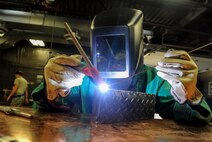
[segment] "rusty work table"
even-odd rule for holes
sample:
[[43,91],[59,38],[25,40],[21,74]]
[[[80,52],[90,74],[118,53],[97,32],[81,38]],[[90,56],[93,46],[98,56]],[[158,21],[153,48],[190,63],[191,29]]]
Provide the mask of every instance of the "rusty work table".
[[212,141],[212,127],[208,125],[204,126],[189,126],[178,124],[171,120],[154,119],[150,120],[144,120],[137,122],[124,123],[112,124],[97,124],[90,120],[89,116],[76,115],[65,113],[51,113],[36,111],[31,108],[17,108],[36,116],[32,119],[29,119],[17,116],[10,115],[0,112],[0,137],[8,136],[13,138],[20,142],[117,142],[135,142],[142,141],[169,142],[184,141],[189,142],[198,141]]

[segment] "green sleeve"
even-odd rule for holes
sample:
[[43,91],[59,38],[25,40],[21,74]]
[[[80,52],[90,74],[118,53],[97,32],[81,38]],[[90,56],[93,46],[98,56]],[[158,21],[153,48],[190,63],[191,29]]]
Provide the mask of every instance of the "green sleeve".
[[33,107],[36,109],[41,109],[47,111],[53,112],[70,111],[74,105],[78,105],[81,112],[86,113],[91,113],[92,111],[92,99],[95,92],[95,86],[90,79],[90,78],[85,76],[83,79],[83,82],[81,86],[78,86],[71,88],[69,94],[65,97],[59,97],[55,100],[50,102],[46,97],[45,86],[46,85],[45,82],[43,82],[38,86],[35,88],[31,95],[34,101]]
[[212,114],[211,115],[211,111],[208,105],[203,98],[202,102],[198,105],[191,105],[190,103],[180,104],[173,99],[171,95],[171,93],[169,97],[166,92],[170,93],[168,92],[170,91],[166,91],[166,87],[170,85],[166,82],[164,82],[162,86],[159,89],[156,99],[156,110],[160,115],[162,118],[167,119],[173,119],[177,121],[178,122],[194,124],[205,124],[210,122]]
[[81,97],[82,109],[82,113],[86,114],[91,113],[92,113],[92,109],[93,99],[95,97],[96,93],[96,86],[93,82],[89,77],[85,77],[83,81],[83,84],[81,86]]
[[[212,114],[210,108],[203,98],[202,102],[198,105],[191,105],[190,103],[180,104],[174,100],[171,94],[170,93],[170,89],[171,87],[169,83],[156,75],[156,71],[153,67],[153,69],[149,69],[147,73],[147,85],[146,92],[150,94],[156,94],[156,104],[155,108],[157,113],[159,113],[162,118],[167,119],[173,119],[178,122],[197,124],[209,123],[212,117]],[[148,68],[150,67],[145,67]]]
[[[34,102],[33,104],[33,108],[38,110],[42,110],[52,112],[66,112],[71,111],[72,108],[74,104],[73,101],[77,101],[75,100],[76,96],[76,93],[80,91],[78,91],[80,87],[79,86],[74,88],[74,96],[72,101],[70,95],[72,94],[71,89],[69,93],[66,97],[58,97],[56,100],[52,101],[48,100],[46,96],[46,84],[47,83],[43,82],[37,86],[33,91],[31,94],[31,96]],[[80,98],[79,96],[78,98]]]
[[31,96],[34,102],[33,104],[33,108],[38,110],[42,109],[40,110],[50,110],[50,107],[48,103],[47,104],[47,100],[45,96],[45,83],[43,82],[41,83],[35,88],[31,94]]

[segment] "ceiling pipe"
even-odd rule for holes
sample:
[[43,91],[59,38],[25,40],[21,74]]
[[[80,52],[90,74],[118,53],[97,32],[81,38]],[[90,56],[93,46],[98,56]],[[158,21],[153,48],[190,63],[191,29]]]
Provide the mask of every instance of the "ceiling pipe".
[[[21,11],[13,10],[5,10],[0,9],[0,19],[1,19],[6,22],[18,23],[34,25],[46,26],[48,27],[63,28],[64,30],[64,24],[63,24],[65,21],[69,23],[73,28],[78,29],[84,31],[89,31],[90,29],[90,22],[86,20],[81,20],[71,19],[66,17],[62,17],[43,14],[38,13]],[[54,23],[55,20],[55,25]]]
[[[31,38],[36,37],[34,38],[42,37],[42,40],[49,42],[49,37],[51,37],[52,35],[52,30],[54,30],[55,34],[53,35],[54,40],[51,40],[57,43],[62,43],[60,42],[66,39],[64,39],[64,34],[66,34],[64,23],[65,22],[69,23],[73,28],[73,32],[77,31],[79,36],[83,41],[82,45],[88,47],[90,39],[89,40],[90,34],[90,22],[86,20],[80,20],[72,19],[65,17],[54,16],[45,14],[30,12],[11,10],[0,9],[0,21],[5,22],[5,26],[8,30],[7,34],[3,38],[7,38],[7,42],[6,42],[8,46],[3,46],[2,44],[0,50],[1,50],[5,49],[2,47],[8,47],[9,45],[13,45],[17,42],[25,39],[30,35]],[[20,36],[15,35],[16,32],[16,35],[18,30]],[[63,42],[62,42],[63,45],[65,43]]]

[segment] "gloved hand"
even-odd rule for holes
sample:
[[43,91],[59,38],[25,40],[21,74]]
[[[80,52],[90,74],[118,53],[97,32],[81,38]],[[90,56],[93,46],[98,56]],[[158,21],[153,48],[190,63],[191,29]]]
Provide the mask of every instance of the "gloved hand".
[[168,81],[171,86],[171,94],[174,98],[177,101],[181,104],[185,103],[186,99],[187,100],[192,104],[199,104],[202,99],[202,95],[200,91],[196,88],[197,78],[198,68],[194,61],[192,59],[187,52],[179,50],[168,50],[164,55],[165,58],[160,62],[158,62],[158,66],[156,66],[157,71],[158,69],[157,75],[164,79]]
[[83,58],[79,55],[73,55],[69,56],[65,55],[60,55],[50,59],[49,60],[44,69],[44,74],[46,83],[47,95],[47,99],[51,100],[55,100],[58,96],[64,97],[67,96],[68,93],[70,88],[81,85],[83,80],[84,74],[78,71],[77,68],[80,68],[81,58]]

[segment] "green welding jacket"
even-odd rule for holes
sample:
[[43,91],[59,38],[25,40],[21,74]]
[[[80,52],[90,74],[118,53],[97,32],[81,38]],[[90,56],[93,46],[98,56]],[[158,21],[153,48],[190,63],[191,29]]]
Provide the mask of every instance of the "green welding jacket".
[[[156,100],[155,111],[164,119],[172,119],[178,122],[191,123],[197,124],[198,123],[206,123],[210,122],[212,115],[210,108],[204,99],[203,99],[199,105],[192,105],[188,103],[180,104],[174,100],[170,93],[170,89],[171,87],[168,82],[157,76],[157,69],[144,65],[137,70],[136,76],[134,76],[130,86],[129,90],[132,90],[140,92],[144,92],[150,94],[156,94]],[[65,97],[58,98],[53,102],[49,102],[46,98],[45,87],[45,83],[41,83],[32,93],[32,97],[35,103],[34,107],[47,110],[52,112],[71,109],[74,105],[78,105],[82,113],[92,113],[92,101],[93,97],[96,87],[89,77],[84,77],[82,85],[75,87],[71,88],[70,94]]]

